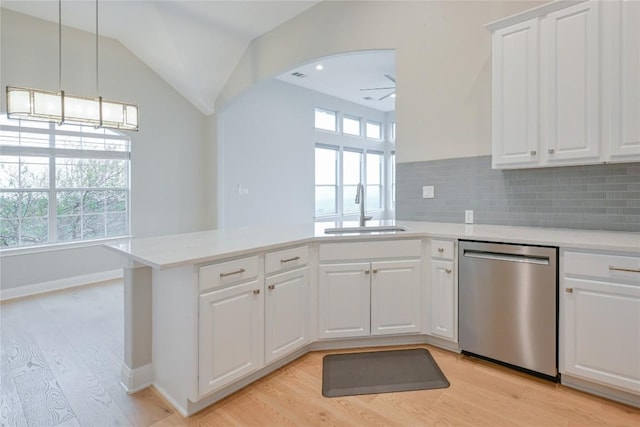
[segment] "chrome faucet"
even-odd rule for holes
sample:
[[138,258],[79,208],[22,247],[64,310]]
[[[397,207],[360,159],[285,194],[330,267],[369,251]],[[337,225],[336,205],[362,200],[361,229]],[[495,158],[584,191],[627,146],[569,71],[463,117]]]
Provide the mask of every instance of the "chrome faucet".
[[365,222],[372,219],[372,216],[365,216],[365,208],[364,191],[364,187],[362,183],[358,183],[357,188],[355,200],[355,204],[360,204],[360,211],[359,226],[363,227],[365,226]]

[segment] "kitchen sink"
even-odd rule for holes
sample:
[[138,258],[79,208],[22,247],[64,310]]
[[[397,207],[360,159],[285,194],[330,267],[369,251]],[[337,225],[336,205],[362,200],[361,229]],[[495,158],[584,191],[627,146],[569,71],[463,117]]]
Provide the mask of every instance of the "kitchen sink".
[[404,227],[400,226],[363,226],[361,227],[348,227],[328,228],[324,230],[325,234],[333,234],[356,233],[372,233],[399,232],[408,231],[408,229]]

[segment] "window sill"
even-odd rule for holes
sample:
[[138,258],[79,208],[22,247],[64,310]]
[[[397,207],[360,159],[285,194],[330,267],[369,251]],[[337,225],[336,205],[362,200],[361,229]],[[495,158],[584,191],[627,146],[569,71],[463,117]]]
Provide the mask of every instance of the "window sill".
[[106,243],[123,241],[131,238],[131,235],[125,236],[79,241],[57,243],[42,245],[37,245],[26,247],[14,248],[0,249],[0,258],[18,256],[49,252],[97,246]]

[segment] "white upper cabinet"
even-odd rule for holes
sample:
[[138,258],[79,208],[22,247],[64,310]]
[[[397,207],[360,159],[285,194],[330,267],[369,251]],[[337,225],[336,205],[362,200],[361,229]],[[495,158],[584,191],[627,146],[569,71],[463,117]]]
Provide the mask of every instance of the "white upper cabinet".
[[640,5],[637,0],[591,1],[580,2],[554,2],[487,25],[493,33],[492,151],[494,168],[519,168],[604,163],[640,160]]
[[611,91],[610,124],[609,135],[609,160],[640,160],[640,2],[636,0],[621,0],[610,5],[611,13],[610,54],[611,76],[606,80],[612,84]]
[[543,80],[548,86],[547,97],[544,104],[545,109],[548,113],[547,120],[546,145],[549,164],[584,159],[598,160],[600,151],[599,122],[599,72],[598,1],[590,1],[550,13],[544,23],[546,27],[543,54],[549,67],[543,74]]
[[493,166],[535,164],[538,160],[538,142],[539,64],[538,31],[539,22],[537,18],[495,31],[493,38],[493,74],[492,78],[493,90],[492,124],[493,128]]

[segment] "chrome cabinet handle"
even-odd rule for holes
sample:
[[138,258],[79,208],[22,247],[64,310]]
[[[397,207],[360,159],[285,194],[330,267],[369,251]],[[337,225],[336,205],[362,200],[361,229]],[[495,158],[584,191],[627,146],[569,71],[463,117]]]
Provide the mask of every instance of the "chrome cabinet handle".
[[567,293],[573,293],[574,289],[572,288],[566,288],[565,291]]
[[220,273],[220,276],[221,278],[237,274],[245,273],[243,272],[247,271],[243,268],[239,269],[239,270],[227,273]]
[[260,289],[254,289],[253,292],[253,294],[257,295],[260,294]]
[[438,248],[438,253],[443,253],[444,252],[444,248]]
[[275,285],[271,284],[272,285],[268,285],[268,289],[270,290],[274,290],[275,289]]
[[449,268],[445,269],[445,271],[448,275],[449,274],[452,272],[452,269],[447,269]]
[[295,261],[300,259],[300,256],[295,256],[295,257],[287,259],[282,259],[281,258],[280,263],[285,263]]
[[531,150],[530,153],[531,156],[535,156],[537,153],[537,151],[535,150]]
[[635,273],[640,273],[640,269],[633,269],[617,267],[613,266],[609,266],[609,270],[612,271],[630,272]]

